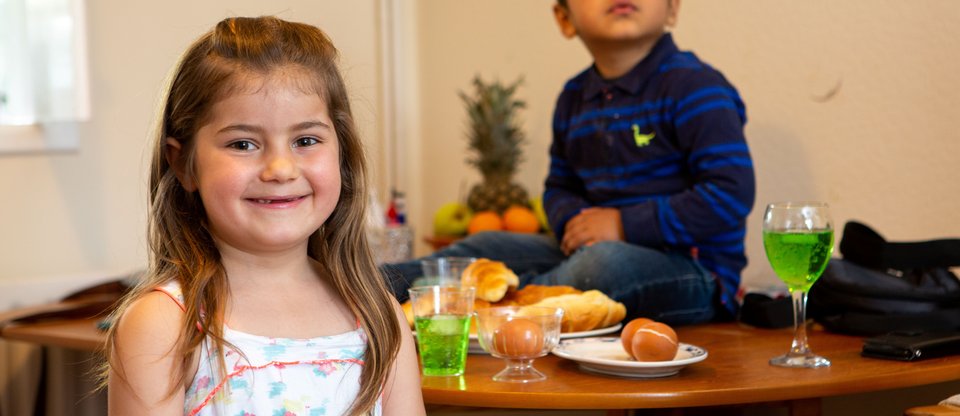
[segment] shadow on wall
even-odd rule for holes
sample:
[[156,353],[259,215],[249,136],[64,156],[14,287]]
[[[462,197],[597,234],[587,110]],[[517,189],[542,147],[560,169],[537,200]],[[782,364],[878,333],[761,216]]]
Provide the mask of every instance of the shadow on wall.
[[742,285],[749,289],[783,285],[775,276],[767,261],[762,242],[762,219],[767,204],[779,201],[813,199],[816,192],[813,181],[809,180],[816,167],[815,154],[804,144],[803,137],[792,131],[784,130],[781,126],[761,121],[755,124],[748,120],[746,135],[753,160],[757,185],[756,199],[753,210],[748,218],[746,246],[748,265],[742,276]]

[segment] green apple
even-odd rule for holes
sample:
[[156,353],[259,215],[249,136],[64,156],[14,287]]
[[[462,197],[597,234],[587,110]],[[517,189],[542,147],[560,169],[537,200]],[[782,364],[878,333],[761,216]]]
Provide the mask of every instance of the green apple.
[[439,236],[461,236],[467,233],[468,226],[473,216],[473,212],[466,204],[459,202],[451,202],[443,205],[438,209],[434,216],[434,235]]
[[539,221],[542,228],[545,232],[550,233],[551,231],[549,222],[546,214],[543,205],[542,197],[535,197],[530,199],[530,205],[535,215]]

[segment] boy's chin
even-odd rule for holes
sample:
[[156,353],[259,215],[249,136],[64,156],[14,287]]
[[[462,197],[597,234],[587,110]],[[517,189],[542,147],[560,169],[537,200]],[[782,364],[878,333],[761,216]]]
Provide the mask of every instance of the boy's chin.
[[653,41],[659,38],[666,32],[662,30],[646,31],[639,30],[635,28],[625,28],[618,30],[611,28],[605,33],[590,37],[581,36],[584,42],[590,42],[612,44],[629,44],[646,41]]

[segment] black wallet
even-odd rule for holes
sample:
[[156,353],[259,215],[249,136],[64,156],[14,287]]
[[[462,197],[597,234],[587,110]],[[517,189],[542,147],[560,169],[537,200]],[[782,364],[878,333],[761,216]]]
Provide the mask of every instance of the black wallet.
[[932,331],[928,332],[918,331],[913,332],[901,331],[896,331],[864,340],[861,355],[866,357],[907,361],[912,361],[955,354],[960,354],[960,331]]

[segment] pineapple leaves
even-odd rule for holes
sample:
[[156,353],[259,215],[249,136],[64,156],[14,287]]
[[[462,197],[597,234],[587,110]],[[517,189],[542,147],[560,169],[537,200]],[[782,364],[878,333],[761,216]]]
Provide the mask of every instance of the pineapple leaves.
[[467,135],[470,152],[466,162],[477,168],[486,180],[508,180],[516,171],[519,164],[523,159],[521,145],[525,140],[517,115],[518,110],[525,107],[525,102],[513,96],[523,81],[522,77],[509,85],[503,84],[498,80],[486,84],[478,75],[473,78],[474,91],[470,95],[462,91],[458,93],[465,105],[468,117]]

